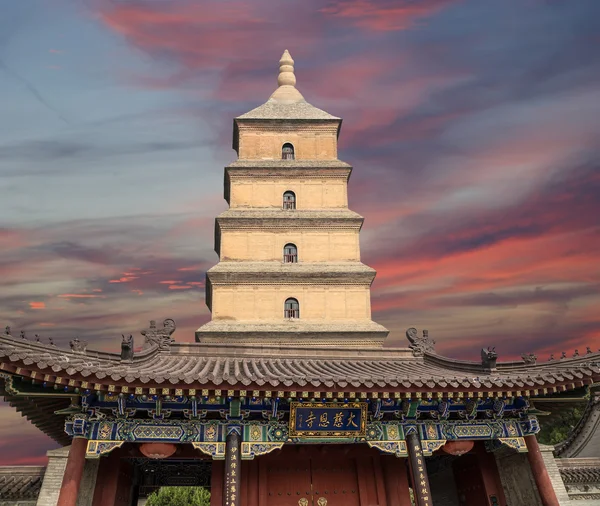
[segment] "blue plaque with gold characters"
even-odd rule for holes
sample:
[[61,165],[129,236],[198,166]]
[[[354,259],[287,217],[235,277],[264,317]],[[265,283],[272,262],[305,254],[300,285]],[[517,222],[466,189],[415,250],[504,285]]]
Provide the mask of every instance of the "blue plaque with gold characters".
[[366,433],[367,411],[367,404],[359,402],[349,403],[306,403],[292,402],[290,406],[290,418],[289,437],[365,437]]

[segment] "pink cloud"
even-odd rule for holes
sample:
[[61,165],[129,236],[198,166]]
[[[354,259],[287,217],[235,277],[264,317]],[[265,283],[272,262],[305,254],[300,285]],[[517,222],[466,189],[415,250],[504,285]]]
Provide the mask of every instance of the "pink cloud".
[[195,271],[204,269],[205,267],[205,265],[201,265],[203,264],[199,265],[187,267],[178,268],[177,270],[181,272]]
[[127,283],[137,279],[139,279],[139,277],[135,276],[124,276],[118,279],[113,279],[108,282],[110,283]]
[[331,16],[349,19],[355,26],[372,31],[388,31],[405,30],[411,28],[428,17],[455,3],[455,0],[421,0],[417,1],[407,0],[335,0],[320,11]]
[[[261,2],[247,2],[239,0],[224,2],[209,0],[199,4],[190,2],[154,3],[98,3],[98,18],[111,30],[127,38],[130,43],[155,57],[168,61],[173,69],[168,75],[129,76],[128,80],[136,85],[156,89],[170,89],[190,80],[194,80],[199,91],[202,87],[197,85],[199,79],[212,83],[216,71],[221,76],[219,85],[213,90],[238,101],[264,93],[265,79],[256,73],[267,64],[264,56],[266,51],[272,53],[271,67],[276,68],[275,63],[285,48],[273,48],[273,40],[285,40],[288,48],[296,54],[306,53],[317,43],[324,20],[314,16],[314,11],[305,8],[285,7],[274,9]],[[238,81],[244,75],[245,86],[237,89],[232,97],[232,82]],[[295,16],[295,30],[289,30],[289,16]]]
[[102,295],[84,294],[61,294],[56,297],[68,299],[83,298],[104,298],[106,297]]
[[31,301],[33,302],[29,302],[29,304],[30,308],[35,309],[45,309],[46,307],[45,303],[43,302],[37,302]]

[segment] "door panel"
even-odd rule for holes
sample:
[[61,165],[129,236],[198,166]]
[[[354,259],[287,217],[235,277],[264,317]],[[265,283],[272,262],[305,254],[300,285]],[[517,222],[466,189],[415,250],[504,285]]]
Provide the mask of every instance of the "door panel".
[[313,501],[312,506],[360,506],[356,464],[355,458],[346,458],[337,460],[329,459],[312,459],[311,465],[312,477]]
[[290,454],[288,458],[265,462],[267,479],[266,506],[360,506],[356,464],[354,458],[335,458],[335,456],[302,456],[295,454]]
[[284,461],[272,461],[267,464],[267,506],[299,506],[299,500],[303,497],[307,499],[308,506],[312,506],[311,486],[310,459],[307,457],[302,457],[295,456]]

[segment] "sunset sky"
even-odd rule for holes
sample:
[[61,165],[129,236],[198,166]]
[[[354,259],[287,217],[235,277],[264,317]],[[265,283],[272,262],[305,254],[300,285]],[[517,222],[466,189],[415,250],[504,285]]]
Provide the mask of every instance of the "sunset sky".
[[[276,86],[278,59],[287,48],[295,60],[297,87],[311,104],[343,118],[339,157],[355,166],[350,182],[350,208],[366,217],[361,237],[362,261],[379,271],[372,292],[373,318],[391,330],[390,343],[405,346],[404,331],[411,326],[428,329],[442,355],[477,359],[482,346],[496,346],[500,361],[533,351],[544,361],[552,353],[600,347],[600,41],[598,0],[214,0],[29,0],[3,2],[0,23],[0,325],[65,346],[77,335],[95,348],[117,351],[123,333],[132,333],[139,343],[149,319],[175,318],[177,341],[193,341],[193,331],[211,317],[204,303],[204,272],[218,261],[213,249],[214,217],[227,207],[223,197],[223,167],[236,158],[231,146],[232,118],[264,103]],[[0,464],[44,463],[45,451],[57,446],[7,406],[0,404]]]

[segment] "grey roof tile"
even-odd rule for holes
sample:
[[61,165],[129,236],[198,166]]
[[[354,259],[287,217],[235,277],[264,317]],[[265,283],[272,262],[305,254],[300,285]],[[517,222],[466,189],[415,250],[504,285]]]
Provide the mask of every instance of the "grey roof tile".
[[[600,380],[600,353],[564,360],[558,373],[554,363],[530,365],[526,370],[517,364],[508,366],[499,363],[496,372],[487,371],[477,362],[461,362],[457,368],[455,361],[435,355],[414,358],[409,350],[397,349],[300,349],[285,343],[278,345],[245,344],[241,345],[193,344],[174,344],[168,351],[160,351],[156,348],[134,357],[132,362],[122,362],[117,354],[87,355],[49,347],[40,355],[40,345],[4,336],[0,341],[0,357],[5,362],[17,364],[27,362],[42,371],[47,363],[57,375],[87,377],[90,381],[110,379],[116,381],[125,378],[129,383],[148,384],[184,384],[201,386],[211,384],[249,385],[253,383],[275,387],[283,384],[287,386],[311,384],[315,387],[378,386],[382,388],[402,386],[408,388],[425,386],[429,389],[452,387],[497,389],[529,386],[535,388],[583,379]],[[45,360],[37,362],[42,355]]]

